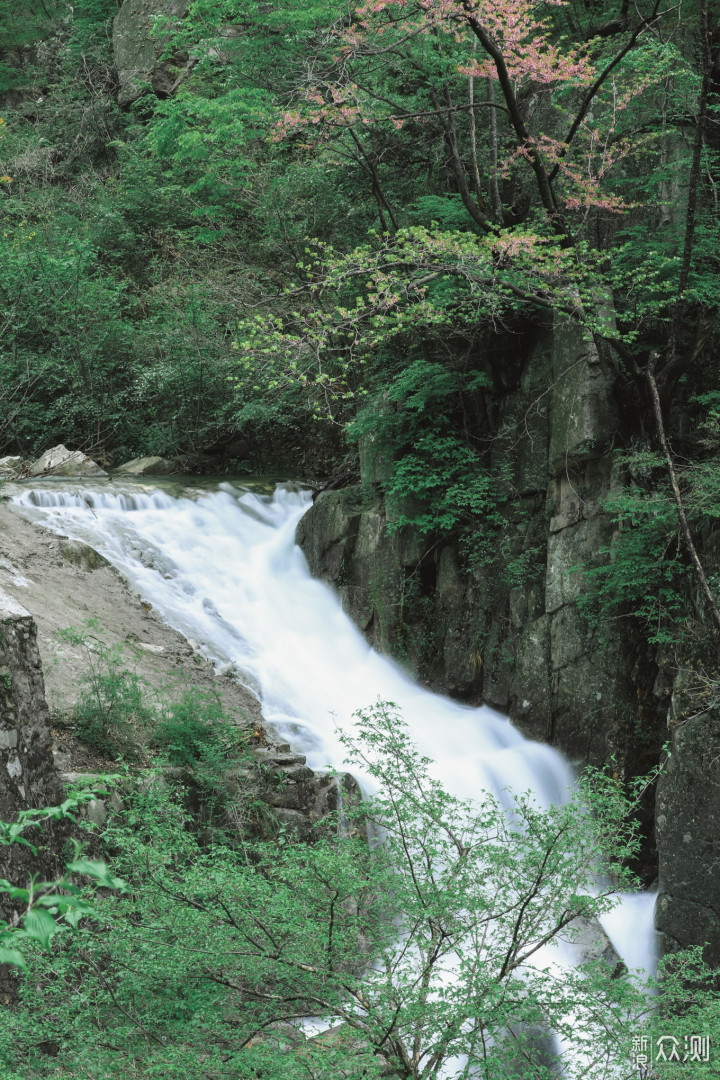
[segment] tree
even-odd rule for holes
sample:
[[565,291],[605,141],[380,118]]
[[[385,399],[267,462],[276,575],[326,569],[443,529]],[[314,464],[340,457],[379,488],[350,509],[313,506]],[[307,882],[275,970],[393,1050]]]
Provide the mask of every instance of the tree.
[[[468,215],[464,231],[443,227],[440,212],[433,228],[412,229],[403,213],[381,189],[393,184],[373,167],[372,184],[385,237],[339,256],[323,249],[320,260],[298,263],[311,301],[285,320],[298,344],[289,364],[276,319],[265,321],[270,332],[247,349],[255,367],[271,366],[288,380],[312,370],[322,392],[332,374],[333,351],[345,347],[348,331],[340,315],[348,312],[353,324],[376,332],[349,338],[365,352],[397,334],[403,317],[429,336],[455,312],[457,333],[474,323],[489,329],[521,312],[549,311],[568,315],[611,344],[618,375],[646,400],[647,342],[638,348],[639,335],[660,330],[666,341],[656,381],[668,394],[708,339],[705,329],[680,346],[678,310],[687,310],[710,65],[707,13],[699,20],[700,76],[672,38],[668,13],[656,2],[601,24],[595,6],[584,26],[561,5],[514,0],[498,6],[478,0],[454,3],[406,2],[362,4],[336,20],[277,122],[274,138],[308,144],[330,160],[349,144],[368,162],[380,130],[411,131],[413,139],[432,144],[442,130],[449,170],[445,199],[457,197]],[[666,167],[655,149],[671,118],[656,109],[671,82],[690,111],[699,98],[686,227],[659,228],[655,214]],[[478,159],[476,113],[494,117],[485,160]],[[318,295],[334,290],[338,300],[323,310],[328,333],[317,341]],[[642,218],[651,243],[639,252],[636,222]],[[487,100],[477,101],[474,79],[488,86]],[[353,265],[338,283],[339,257]],[[471,101],[459,104],[469,80]],[[454,287],[439,290],[433,283],[450,280]],[[327,37],[337,50],[327,61]],[[690,28],[696,12],[686,5]],[[644,206],[632,198],[643,189]],[[648,164],[657,177],[648,184]]]
[[[185,815],[161,787],[146,787],[106,838],[131,890],[104,903],[95,925],[34,962],[23,993],[29,1013],[15,1022],[15,1051],[37,1069],[37,1030],[28,1019],[40,998],[62,1064],[71,1071],[116,1076],[161,1074],[168,1077],[388,1077],[421,1080],[437,1077],[553,1076],[556,1035],[562,1043],[568,1077],[631,1076],[624,1063],[631,1030],[648,1003],[634,980],[600,958],[573,966],[567,962],[567,943],[615,903],[615,891],[632,883],[625,863],[635,849],[635,828],[626,820],[629,807],[616,782],[592,773],[582,786],[582,797],[544,811],[527,795],[503,796],[504,805],[485,792],[477,804],[456,799],[432,778],[432,764],[418,755],[395,708],[382,703],[359,714],[357,736],[347,739],[349,757],[377,782],[378,794],[360,805],[344,808],[339,832],[322,823],[316,842],[301,846],[282,833],[275,842],[203,848],[187,829]],[[295,1024],[312,1017],[332,1026],[325,1034],[307,1039]],[[67,995],[67,985],[82,985],[82,994]]]

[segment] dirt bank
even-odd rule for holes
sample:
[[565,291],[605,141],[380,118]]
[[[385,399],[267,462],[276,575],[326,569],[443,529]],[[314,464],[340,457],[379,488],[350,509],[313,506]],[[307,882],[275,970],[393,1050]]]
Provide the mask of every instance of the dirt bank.
[[[258,728],[262,725],[259,704],[251,693],[229,677],[217,677],[208,661],[196,654],[184,637],[163,623],[152,610],[147,610],[119,574],[91,549],[78,542],[64,539],[21,518],[9,503],[0,503],[0,586],[28,610],[36,620],[48,702],[56,719],[69,712],[77,696],[80,678],[88,666],[85,650],[58,640],[58,632],[68,627],[83,627],[89,618],[97,620],[100,636],[108,645],[122,645],[128,666],[154,687],[172,687],[185,680],[202,689],[218,688],[228,716]],[[72,767],[85,764],[73,756]]]

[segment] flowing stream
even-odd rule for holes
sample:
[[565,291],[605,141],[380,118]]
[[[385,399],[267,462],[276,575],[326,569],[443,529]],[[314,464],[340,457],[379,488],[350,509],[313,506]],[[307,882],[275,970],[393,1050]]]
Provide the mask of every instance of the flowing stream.
[[[311,768],[343,767],[344,752],[337,731],[351,729],[353,712],[383,699],[399,705],[419,750],[436,763],[435,774],[458,796],[476,799],[484,788],[502,798],[507,787],[519,792],[531,789],[542,804],[564,801],[573,781],[572,770],[559,752],[545,745],[524,739],[503,716],[489,707],[471,708],[429,692],[412,681],[396,664],[372,650],[341,607],[334,591],[310,576],[303,554],[294,541],[296,524],[310,505],[311,493],[280,484],[271,496],[226,482],[207,490],[104,481],[79,485],[55,480],[14,489],[13,503],[20,513],[54,531],[85,542],[103,554],[171,626],[179,631],[222,672],[231,671],[259,697],[265,719],[278,735],[306,755]],[[607,935],[630,968],[654,969],[653,894],[628,895],[602,922]]]

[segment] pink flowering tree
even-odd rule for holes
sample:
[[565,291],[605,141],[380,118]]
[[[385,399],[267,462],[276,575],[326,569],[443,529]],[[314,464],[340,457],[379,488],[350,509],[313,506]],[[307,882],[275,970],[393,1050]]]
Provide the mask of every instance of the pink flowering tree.
[[[365,170],[378,209],[379,231],[376,238],[347,252],[310,241],[298,266],[297,309],[282,320],[257,318],[243,324],[236,344],[246,373],[267,375],[271,387],[295,382],[316,391],[319,408],[334,419],[344,415],[344,403],[365,391],[368,366],[389,341],[406,340],[410,329],[418,336],[505,325],[521,313],[560,311],[612,342],[619,363],[636,376],[630,349],[638,334],[638,319],[617,327],[607,314],[614,292],[632,289],[644,278],[641,319],[652,319],[671,304],[674,252],[652,251],[638,273],[637,261],[608,256],[617,222],[643,213],[643,207],[626,193],[628,175],[637,174],[657,151],[658,127],[647,123],[659,88],[687,75],[687,63],[664,32],[670,12],[655,0],[614,21],[579,26],[566,0],[502,0],[371,0],[346,10],[324,33],[322,61],[309,62],[270,130],[273,142],[305,150],[337,166],[351,152]],[[408,224],[384,180],[390,139],[425,145],[439,134],[466,225],[442,221]],[[603,313],[596,312],[598,295],[603,297]]]
[[[197,189],[252,194],[257,143],[282,171],[286,202],[295,198],[293,177],[312,190],[318,176],[333,177],[336,190],[364,185],[376,212],[376,234],[354,228],[352,205],[343,210],[348,227],[308,228],[285,245],[295,259],[295,274],[284,272],[281,290],[267,290],[274,314],[243,320],[236,343],[245,387],[300,386],[323,412],[343,421],[345,403],[366,389],[384,348],[411,351],[453,333],[469,343],[476,333],[562,312],[611,342],[614,362],[647,402],[648,341],[661,351],[656,366],[660,396],[669,396],[678,378],[704,347],[707,313],[716,303],[715,273],[699,284],[698,273],[714,256],[699,246],[701,219],[712,197],[707,138],[717,47],[705,0],[681,0],[679,7],[656,0],[591,0],[580,6],[565,0],[324,0],[259,5],[252,0],[195,0],[189,21],[198,37],[191,56],[222,72],[223,93],[214,98],[182,91],[158,129],[157,147],[177,146],[177,156],[204,162]],[[673,193],[672,172],[681,178],[682,194]],[[269,54],[273,55],[272,79],[266,75]]]
[[[348,134],[358,144],[365,130],[384,124],[400,130],[405,124],[440,125],[451,157],[458,191],[470,216],[480,225],[509,223],[513,216],[491,189],[523,163],[531,170],[534,193],[556,233],[568,236],[567,211],[593,207],[614,212],[623,209],[623,200],[611,188],[612,167],[644,148],[645,139],[627,135],[624,122],[627,109],[666,77],[678,60],[668,49],[658,50],[652,32],[667,14],[656,1],[626,23],[619,43],[613,34],[595,34],[590,26],[587,40],[578,45],[560,32],[566,0],[506,0],[499,4],[484,0],[375,0],[358,6],[332,33],[336,52],[322,82],[307,81],[278,119],[275,137],[279,140],[295,134],[329,143]],[[423,85],[418,108],[410,109],[400,93],[382,92],[369,73],[404,69]],[[478,158],[478,116],[485,114],[488,160],[482,170]]]

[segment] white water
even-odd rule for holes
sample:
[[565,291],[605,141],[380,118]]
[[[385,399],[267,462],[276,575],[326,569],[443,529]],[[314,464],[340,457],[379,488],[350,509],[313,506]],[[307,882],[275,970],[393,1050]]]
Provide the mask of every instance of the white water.
[[[532,791],[543,805],[564,801],[574,778],[561,754],[547,746],[524,739],[504,716],[487,707],[469,708],[424,690],[387,659],[374,652],[343,611],[333,591],[310,576],[302,551],[294,543],[295,526],[310,504],[310,494],[280,485],[272,496],[262,496],[224,482],[217,491],[178,498],[159,490],[115,492],[111,487],[58,489],[57,482],[23,491],[12,500],[20,512],[57,532],[85,541],[104,554],[168,622],[222,668],[234,667],[240,679],[259,696],[264,717],[279,735],[305,754],[312,768],[343,767],[344,752],[337,731],[352,729],[352,713],[380,699],[398,704],[420,751],[438,764],[433,773],[460,797],[473,798],[490,789],[502,798],[505,789]],[[654,895],[628,896],[603,922],[606,933],[629,967],[654,968],[652,918]]]

